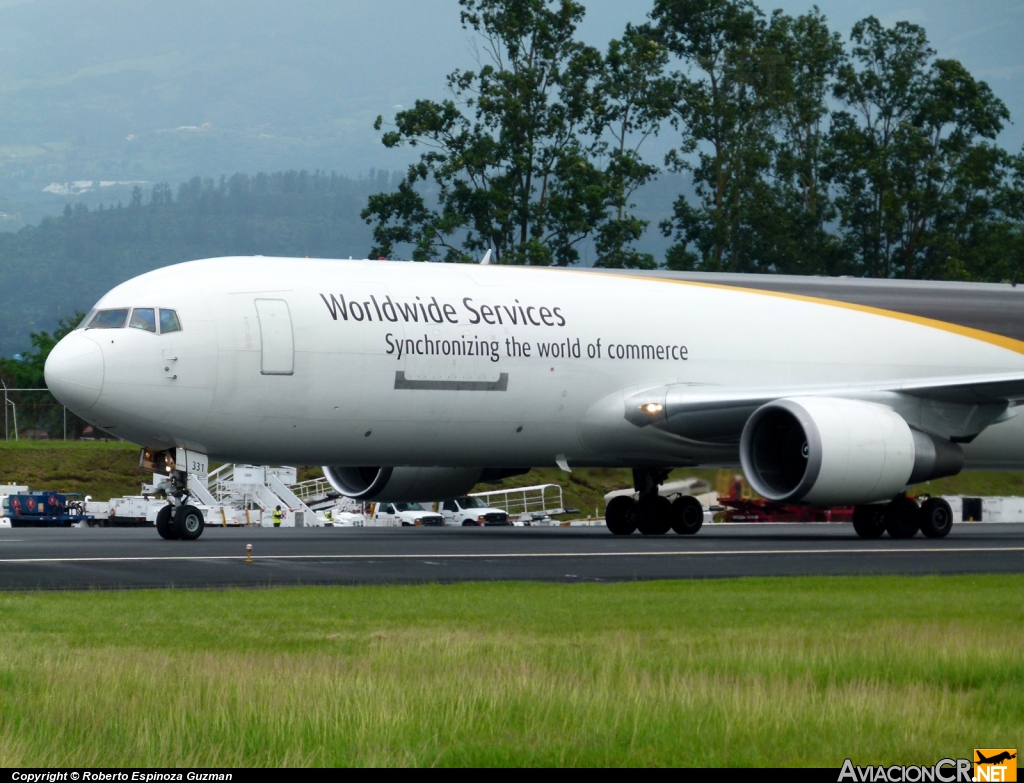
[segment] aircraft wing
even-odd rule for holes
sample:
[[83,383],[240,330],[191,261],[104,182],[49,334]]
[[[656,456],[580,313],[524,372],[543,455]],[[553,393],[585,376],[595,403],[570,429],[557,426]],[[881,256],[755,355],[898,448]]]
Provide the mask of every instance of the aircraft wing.
[[[842,397],[880,402],[894,408],[914,426],[945,432],[947,437],[976,434],[989,424],[1012,415],[1005,410],[1024,402],[1024,372],[970,376],[930,378],[907,381],[742,390],[719,392],[713,386],[675,384],[632,394],[626,397],[625,418],[637,426],[656,425],[660,428],[697,441],[729,442],[737,440],[748,417],[760,406],[781,398],[808,396]],[[932,421],[940,421],[942,425],[932,426]]]
[[899,384],[899,391],[916,396],[939,401],[964,404],[984,404],[996,402],[1006,402],[1014,404],[1024,401],[1024,373],[1008,373],[1006,374],[984,375],[964,378],[923,380],[903,383]]

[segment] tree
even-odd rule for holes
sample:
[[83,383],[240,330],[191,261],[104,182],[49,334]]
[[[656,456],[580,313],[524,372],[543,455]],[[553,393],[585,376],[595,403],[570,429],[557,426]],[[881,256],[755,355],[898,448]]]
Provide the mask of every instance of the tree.
[[637,252],[630,245],[640,238],[649,223],[630,212],[636,207],[630,201],[637,189],[651,180],[658,172],[657,167],[645,162],[640,155],[640,148],[648,138],[658,133],[662,121],[669,116],[675,101],[675,81],[663,75],[669,59],[668,50],[655,39],[648,28],[636,28],[628,24],[623,38],[610,42],[594,92],[594,134],[602,138],[601,150],[607,162],[604,170],[609,216],[598,228],[595,243],[598,254],[596,266],[616,268],[655,268],[657,263],[652,255]]
[[8,387],[26,389],[46,389],[44,371],[46,360],[54,347],[62,338],[75,329],[82,320],[85,314],[79,311],[71,316],[59,319],[57,328],[51,333],[43,331],[31,333],[30,340],[34,350],[25,352],[21,359],[0,358],[0,374]]
[[13,424],[19,432],[45,430],[53,437],[69,435],[73,438],[79,437],[87,423],[73,414],[69,414],[46,389],[44,371],[46,361],[55,345],[81,322],[84,316],[80,311],[71,316],[59,319],[57,328],[52,332],[33,332],[30,337],[34,350],[26,352],[20,359],[10,359],[0,358],[0,378],[8,389],[37,390],[5,393],[5,399],[15,405],[16,414],[5,422],[5,434]]
[[651,14],[659,36],[671,52],[682,59],[686,69],[675,73],[678,98],[673,110],[672,124],[681,134],[681,145],[666,158],[666,166],[675,171],[691,171],[698,204],[692,205],[683,195],[675,202],[673,218],[661,224],[663,232],[678,242],[667,253],[667,266],[679,269],[699,268],[711,270],[750,271],[758,268],[758,229],[764,222],[764,207],[770,203],[770,189],[765,180],[775,145],[773,130],[777,109],[777,84],[773,72],[780,58],[767,47],[767,26],[759,9],[749,0],[656,0]]
[[830,170],[835,184],[843,238],[857,274],[875,277],[945,278],[974,278],[986,265],[999,229],[996,208],[1005,154],[991,143],[1010,115],[984,82],[976,81],[958,61],[935,59],[922,28],[903,21],[888,29],[872,16],[854,25],[852,61],[841,68],[834,94],[848,106],[833,117]]
[[1006,174],[1003,187],[998,198],[998,206],[1005,220],[1004,224],[1005,228],[1002,251],[999,255],[999,266],[988,275],[989,279],[1001,279],[1012,280],[1014,285],[1020,282],[1024,267],[1024,149],[1019,154],[1006,159]]
[[769,177],[772,187],[772,198],[765,208],[766,218],[759,223],[760,233],[758,267],[763,270],[792,274],[834,274],[845,271],[841,244],[828,227],[837,215],[830,194],[830,183],[825,166],[831,115],[827,101],[837,74],[845,59],[841,37],[829,29],[825,18],[815,6],[810,12],[794,18],[777,11],[773,14],[767,33],[767,46],[780,54],[773,72],[775,96],[775,141]]
[[415,260],[468,261],[490,248],[497,263],[567,265],[579,259],[578,246],[606,215],[606,197],[602,174],[594,164],[597,141],[587,131],[593,127],[591,88],[601,65],[600,52],[575,40],[575,31],[584,14],[583,6],[571,0],[460,0],[462,26],[478,35],[483,43],[479,71],[455,71],[446,78],[451,98],[440,102],[421,100],[396,115],[394,129],[384,133],[382,141],[389,149],[403,145],[428,149],[410,168],[395,192],[372,195],[361,216],[374,227],[375,244],[370,255],[392,256],[396,243],[411,243]]

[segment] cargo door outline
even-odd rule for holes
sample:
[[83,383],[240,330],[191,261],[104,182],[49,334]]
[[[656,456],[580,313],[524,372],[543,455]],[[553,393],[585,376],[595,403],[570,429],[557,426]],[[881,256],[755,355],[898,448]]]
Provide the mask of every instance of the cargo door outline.
[[261,375],[294,375],[294,340],[291,317],[287,302],[282,299],[255,299],[254,303],[256,308],[261,338]]

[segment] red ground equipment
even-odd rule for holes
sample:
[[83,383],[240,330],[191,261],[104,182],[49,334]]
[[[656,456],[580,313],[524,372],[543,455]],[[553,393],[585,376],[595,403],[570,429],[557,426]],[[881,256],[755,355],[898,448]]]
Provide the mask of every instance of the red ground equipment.
[[779,503],[752,496],[752,493],[744,492],[745,484],[742,476],[733,476],[728,488],[727,494],[723,494],[723,488],[720,482],[718,503],[726,509],[720,514],[723,522],[852,522],[853,507],[816,507]]

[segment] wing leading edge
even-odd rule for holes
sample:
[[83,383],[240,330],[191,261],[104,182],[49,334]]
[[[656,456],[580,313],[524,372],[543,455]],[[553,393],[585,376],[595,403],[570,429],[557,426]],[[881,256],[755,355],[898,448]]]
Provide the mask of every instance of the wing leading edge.
[[714,443],[729,443],[737,441],[749,416],[761,406],[778,399],[798,397],[837,397],[875,402],[886,405],[902,415],[915,428],[954,440],[969,441],[989,425],[1016,415],[1012,408],[1024,402],[1024,373],[1004,373],[863,384],[745,390],[721,392],[707,385],[676,384],[653,388],[627,396],[625,400],[625,418],[638,427],[652,426],[695,441]]

